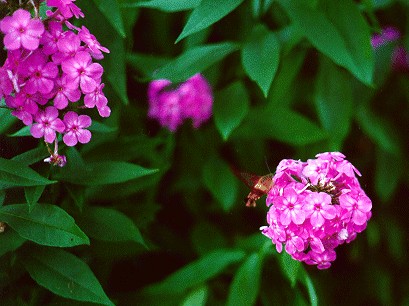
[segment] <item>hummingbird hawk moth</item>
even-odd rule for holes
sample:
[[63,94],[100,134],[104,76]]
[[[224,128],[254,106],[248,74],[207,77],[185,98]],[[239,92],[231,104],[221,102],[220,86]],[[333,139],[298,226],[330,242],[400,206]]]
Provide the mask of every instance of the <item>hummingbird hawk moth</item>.
[[273,186],[273,173],[268,174],[263,176],[252,174],[245,172],[234,171],[236,174],[251,190],[247,197],[245,198],[245,202],[247,207],[256,207],[256,201],[263,195],[268,193]]

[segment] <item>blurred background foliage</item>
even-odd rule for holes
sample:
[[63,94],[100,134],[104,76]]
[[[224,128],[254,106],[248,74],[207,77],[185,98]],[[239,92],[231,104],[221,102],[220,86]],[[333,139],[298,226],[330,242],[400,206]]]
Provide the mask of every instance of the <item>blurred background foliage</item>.
[[[406,201],[409,195],[408,156],[409,128],[409,69],[393,69],[391,58],[395,46],[409,47],[409,1],[377,0],[352,1],[298,0],[146,0],[76,0],[86,17],[82,21],[111,53],[104,58],[106,91],[112,111],[111,118],[92,125],[93,140],[78,150],[65,148],[68,160],[67,167],[56,169],[40,161],[48,155],[44,145],[29,137],[17,137],[20,127],[6,109],[0,109],[0,182],[0,219],[9,225],[0,237],[0,298],[3,305],[83,305],[91,303],[131,305],[409,305],[408,212]],[[232,174],[229,166],[262,175],[274,170],[280,160],[289,158],[305,160],[325,151],[341,151],[362,173],[361,184],[373,202],[373,215],[366,230],[354,241],[337,249],[337,258],[332,267],[324,271],[295,262],[285,254],[278,254],[269,240],[260,234],[259,227],[265,225],[266,208],[262,198],[255,209],[245,208],[242,200],[249,190]],[[164,77],[178,83],[198,72],[202,72],[212,85],[215,99],[212,119],[196,131],[188,123],[173,134],[147,118],[147,85],[150,80]],[[402,32],[401,39],[372,50],[369,37],[387,26],[394,26]],[[71,234],[65,237],[49,229],[55,225]]]

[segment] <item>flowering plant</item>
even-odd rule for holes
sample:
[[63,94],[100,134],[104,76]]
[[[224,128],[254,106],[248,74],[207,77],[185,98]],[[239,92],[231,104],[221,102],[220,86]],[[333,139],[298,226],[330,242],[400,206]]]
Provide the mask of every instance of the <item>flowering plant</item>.
[[344,159],[344,155],[338,152],[320,153],[316,159],[311,159],[306,162],[291,160],[285,160],[281,161],[273,178],[274,184],[267,197],[267,204],[270,208],[267,215],[268,226],[262,227],[262,233],[271,239],[276,246],[277,251],[281,253],[284,243],[286,252],[290,254],[293,258],[311,265],[316,265],[320,269],[329,268],[336,257],[335,248],[345,242],[349,243],[356,238],[357,233],[362,232],[366,227],[371,215],[372,204],[360,185],[355,175],[362,175],[351,163]]

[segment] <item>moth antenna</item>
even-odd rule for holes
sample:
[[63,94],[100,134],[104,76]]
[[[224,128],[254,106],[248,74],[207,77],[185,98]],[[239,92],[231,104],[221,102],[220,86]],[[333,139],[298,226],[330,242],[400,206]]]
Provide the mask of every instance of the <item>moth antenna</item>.
[[269,167],[266,156],[264,156],[265,162],[266,165],[268,170],[269,170],[269,173],[272,173],[271,169]]

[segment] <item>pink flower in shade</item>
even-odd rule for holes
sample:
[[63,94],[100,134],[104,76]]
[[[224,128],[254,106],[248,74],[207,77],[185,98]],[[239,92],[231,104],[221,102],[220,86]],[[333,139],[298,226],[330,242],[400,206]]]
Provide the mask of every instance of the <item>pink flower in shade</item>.
[[88,143],[91,138],[91,131],[84,129],[90,126],[92,122],[90,117],[86,115],[82,115],[78,116],[78,114],[72,111],[68,111],[64,116],[64,122],[66,126],[66,132],[63,137],[64,143],[68,146],[75,146],[79,142],[83,144]]
[[311,159],[306,162],[291,160],[284,160],[279,163],[273,178],[273,186],[268,193],[266,203],[270,207],[267,216],[268,226],[261,227],[262,234],[271,239],[278,252],[282,251],[284,242],[286,252],[290,254],[293,259],[314,265],[321,269],[329,268],[336,257],[335,249],[339,245],[353,241],[359,232],[364,230],[371,215],[372,202],[365,194],[360,185],[356,176],[361,174],[340,152],[329,152],[318,154],[316,159]]
[[213,100],[212,91],[210,86],[206,79],[200,74],[196,74],[190,78],[179,87],[180,98],[183,111],[184,111],[184,117],[192,119],[194,128],[198,128],[199,126],[210,118],[212,114],[212,110]]
[[47,0],[47,5],[52,7],[56,7],[61,14],[67,19],[72,18],[70,17],[74,16],[78,19],[80,17],[84,17],[84,15],[79,7],[74,4],[75,0]]
[[4,40],[4,44],[7,50],[15,50],[20,48],[21,46],[28,50],[36,50],[39,45],[40,38],[44,31],[44,26],[40,19],[31,19],[31,16],[29,12],[22,9],[18,9],[18,10],[14,12],[12,16],[6,16],[0,23],[0,27],[1,31],[5,34]]
[[391,62],[392,60],[392,66],[396,71],[405,72],[409,70],[409,56],[405,48],[400,46],[397,46],[394,50],[393,52]]
[[7,71],[1,67],[0,68],[0,100],[3,96],[8,95],[12,92],[13,88],[13,85],[9,78]]
[[64,132],[65,128],[64,122],[58,118],[58,110],[52,106],[48,106],[44,111],[40,111],[36,114],[35,119],[36,123],[31,126],[30,131],[33,137],[40,138],[44,136],[44,140],[48,143],[52,143],[56,137],[56,131],[61,133]]
[[55,84],[55,88],[52,94],[53,97],[54,95],[54,106],[58,109],[63,109],[67,107],[68,103],[68,101],[73,102],[78,102],[81,97],[81,93],[79,89],[77,88],[73,88],[75,89],[70,88],[67,83],[66,77],[62,77],[64,78],[58,79],[56,80]]
[[102,65],[96,63],[92,63],[92,59],[88,52],[81,51],[76,54],[75,57],[62,62],[61,65],[63,71],[67,76],[67,81],[75,86],[80,86],[82,92],[86,94],[92,92],[99,85],[103,71]]
[[201,74],[196,74],[178,87],[174,89],[170,88],[171,82],[163,79],[152,81],[149,86],[148,91],[149,109],[148,116],[152,118],[158,119],[161,125],[167,127],[173,132],[182,124],[185,119],[192,119],[194,128],[198,128],[201,124],[210,118],[212,114],[212,107],[213,99],[210,86]]
[[329,268],[331,266],[331,262],[335,260],[336,259],[336,255],[335,251],[331,250],[327,250],[329,251],[324,251],[323,253],[319,253],[311,252],[311,257],[305,262],[308,264],[313,265],[317,265],[317,268],[321,270]]
[[400,34],[399,30],[393,27],[387,27],[382,30],[380,34],[376,34],[372,36],[371,41],[373,48],[377,48],[389,42],[395,41],[396,40],[400,38]]
[[54,86],[54,80],[58,73],[58,69],[55,63],[51,62],[47,62],[47,59],[40,53],[35,53],[27,59],[27,67],[25,73],[28,79],[25,86],[25,91],[30,94],[38,92],[42,94],[46,94],[50,93]]
[[102,52],[109,53],[110,53],[110,51],[99,43],[94,35],[90,33],[90,31],[84,26],[83,25],[81,29],[79,32],[79,37],[87,46],[90,50],[91,51],[91,55],[96,59],[101,59],[105,56],[103,56]]
[[63,31],[62,28],[62,24],[59,22],[53,21],[49,21],[47,29],[42,36],[40,41],[43,46],[42,50],[44,54],[49,55],[51,55],[57,52],[58,50],[57,44],[59,40],[62,36]]
[[336,209],[331,204],[331,196],[323,192],[313,193],[308,194],[305,200],[306,204],[305,210],[307,215],[310,219],[311,224],[315,227],[319,227],[323,225],[325,220],[330,220],[334,218],[336,214]]

